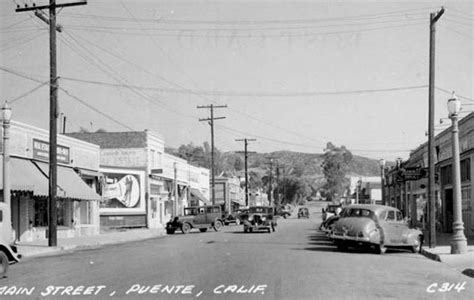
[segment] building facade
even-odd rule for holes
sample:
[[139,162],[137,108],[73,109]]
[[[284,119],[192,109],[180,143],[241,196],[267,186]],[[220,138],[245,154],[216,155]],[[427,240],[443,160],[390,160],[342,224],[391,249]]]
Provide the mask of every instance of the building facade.
[[[49,159],[49,131],[18,122],[11,122],[10,135],[10,168],[11,196],[11,218],[15,239],[20,242],[27,242],[35,240],[47,239],[48,233]],[[57,207],[58,211],[57,226],[57,238],[99,234],[99,203],[101,198],[98,193],[100,179],[101,175],[99,171],[99,146],[62,135],[58,135],[57,142]],[[3,172],[0,172],[0,185],[3,184]]]
[[[386,172],[386,179],[385,192],[387,204],[407,210],[413,225],[426,226],[429,199],[427,189],[428,181],[427,175],[428,161],[428,146],[426,142],[410,153],[409,159],[398,166]],[[453,214],[452,134],[452,128],[450,127],[437,135],[434,142],[435,180],[434,194],[436,206],[436,230],[448,233],[452,232]],[[461,171],[462,219],[464,223],[466,236],[474,236],[474,215],[473,211],[474,201],[472,190],[474,186],[473,170],[474,152],[474,112],[459,120],[459,136]],[[423,175],[409,180],[401,176],[404,170],[418,168],[424,170]]]
[[189,203],[193,196],[198,196],[199,200],[205,201],[209,191],[209,173],[207,169],[195,167],[188,164],[186,160],[173,156],[164,152],[164,141],[162,137],[147,130],[139,132],[106,132],[84,133],[68,133],[69,136],[100,145],[100,169],[104,176],[102,187],[103,200],[101,204],[100,213],[101,226],[108,228],[133,227],[163,228],[165,224],[174,213],[179,214]]

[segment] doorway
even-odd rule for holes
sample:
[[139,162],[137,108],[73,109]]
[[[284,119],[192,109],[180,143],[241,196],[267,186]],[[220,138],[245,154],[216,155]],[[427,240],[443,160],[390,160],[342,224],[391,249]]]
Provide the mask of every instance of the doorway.
[[453,210],[454,212],[453,203],[453,189],[446,189],[445,192],[444,214],[444,219],[443,217],[444,222],[444,226],[445,232],[450,233],[452,233],[453,229],[452,230],[453,224]]

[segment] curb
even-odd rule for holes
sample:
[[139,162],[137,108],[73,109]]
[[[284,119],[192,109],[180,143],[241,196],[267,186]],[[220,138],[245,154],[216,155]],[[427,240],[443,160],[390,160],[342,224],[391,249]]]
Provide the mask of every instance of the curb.
[[80,250],[93,249],[99,248],[103,246],[124,244],[139,241],[143,241],[156,238],[161,238],[166,236],[166,234],[160,232],[160,233],[143,237],[122,238],[115,240],[105,240],[93,242],[87,244],[81,245],[69,245],[59,246],[52,248],[46,248],[42,251],[38,251],[35,253],[30,254],[26,254],[21,253],[24,260],[30,259],[38,257],[44,257],[60,255],[65,253],[69,253]]
[[441,259],[439,255],[433,253],[428,251],[423,248],[422,248],[420,252],[423,255],[428,258],[436,261],[441,262]]

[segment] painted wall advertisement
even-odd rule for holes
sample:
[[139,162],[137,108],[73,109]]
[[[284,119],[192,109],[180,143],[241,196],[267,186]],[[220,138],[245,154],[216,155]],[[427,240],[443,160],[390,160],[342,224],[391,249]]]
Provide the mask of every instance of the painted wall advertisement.
[[103,199],[100,204],[100,212],[122,213],[127,212],[134,213],[141,212],[145,213],[144,192],[144,176],[143,172],[135,171],[131,171],[121,172],[117,171],[109,172],[102,170],[105,176],[102,183],[102,197]]

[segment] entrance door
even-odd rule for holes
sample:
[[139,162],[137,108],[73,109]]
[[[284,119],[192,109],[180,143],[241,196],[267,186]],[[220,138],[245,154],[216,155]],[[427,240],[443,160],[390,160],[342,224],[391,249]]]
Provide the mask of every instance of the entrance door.
[[444,226],[445,232],[450,233],[452,233],[453,229],[452,230],[453,222],[453,189],[446,189],[445,191],[444,216]]

